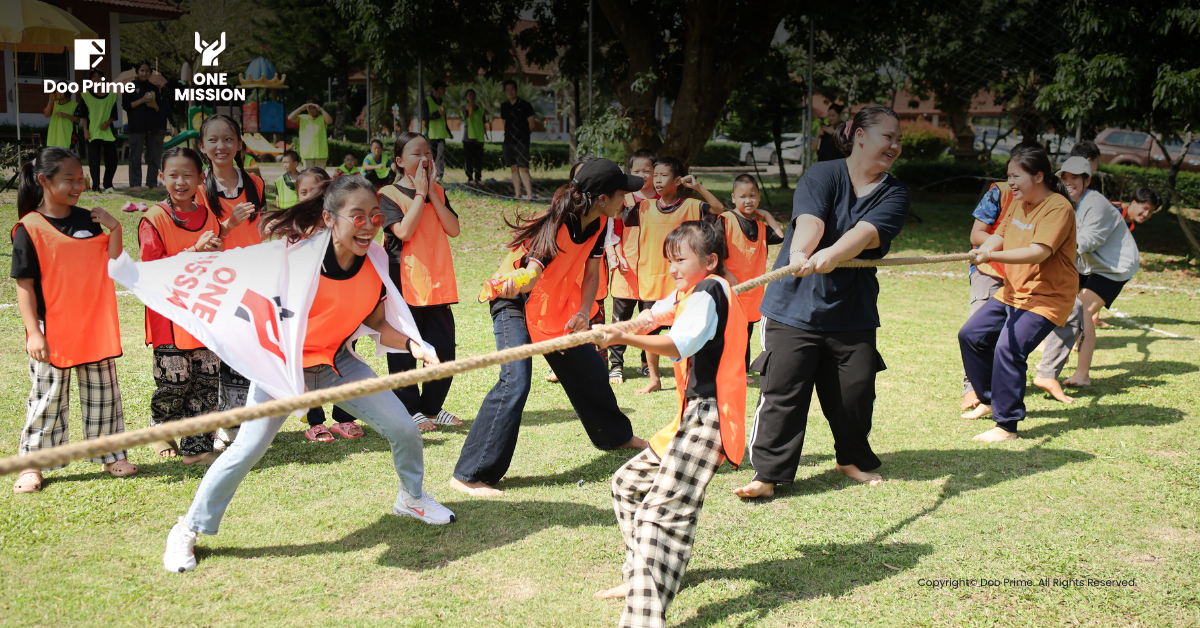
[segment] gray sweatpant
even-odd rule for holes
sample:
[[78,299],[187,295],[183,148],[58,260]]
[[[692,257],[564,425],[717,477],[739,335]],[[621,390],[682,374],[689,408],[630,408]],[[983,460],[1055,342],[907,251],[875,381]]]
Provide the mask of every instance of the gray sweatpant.
[[1051,378],[1058,379],[1069,358],[1077,340],[1081,340],[1084,334],[1084,318],[1085,312],[1081,301],[1077,297],[1073,308],[1065,324],[1054,329],[1045,341],[1042,359],[1037,368],[1037,376],[1043,378]]
[[[1003,281],[989,275],[977,271],[969,274],[970,286],[970,299],[968,320],[1003,286]],[[973,391],[973,386],[963,370],[963,394]]]

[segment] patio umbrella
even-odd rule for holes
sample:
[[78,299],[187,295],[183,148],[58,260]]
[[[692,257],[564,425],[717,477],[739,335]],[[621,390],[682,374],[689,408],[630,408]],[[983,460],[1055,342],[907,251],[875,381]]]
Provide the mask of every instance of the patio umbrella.
[[[134,81],[137,77],[136,69],[130,69],[120,73],[115,81],[119,83]],[[167,83],[167,79],[157,72],[152,72],[149,81],[157,87],[161,88]]]
[[[0,42],[5,47],[13,50],[14,76],[18,76],[17,69],[18,53],[60,53],[64,47],[73,48],[75,39],[96,39],[98,35],[75,17],[63,10],[38,0],[0,0],[0,15],[6,16],[0,26]],[[16,107],[16,121],[18,142],[20,137],[19,83],[14,83],[14,99]]]

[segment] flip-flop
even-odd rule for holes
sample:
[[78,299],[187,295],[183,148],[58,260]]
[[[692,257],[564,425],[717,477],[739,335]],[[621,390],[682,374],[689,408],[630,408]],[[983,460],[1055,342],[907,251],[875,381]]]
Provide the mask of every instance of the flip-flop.
[[121,211],[126,212],[134,212],[139,211],[135,204],[132,202],[127,202],[121,207]]
[[304,435],[308,440],[316,442],[332,442],[335,440],[333,435],[323,424],[314,426],[305,431]]
[[[23,494],[40,492],[42,488],[43,477],[40,471],[26,471],[21,473],[13,487],[14,494]],[[27,477],[32,479],[26,480]]]
[[558,377],[552,369],[547,377],[546,375],[545,381],[552,383],[556,383],[559,381]]
[[122,459],[112,463],[102,464],[102,470],[116,477],[126,477],[134,475],[138,473],[138,468],[126,459]]
[[352,421],[333,424],[330,429],[331,432],[345,439],[354,439],[363,437],[365,433],[361,426]]
[[608,375],[610,384],[624,384],[623,368],[614,368],[610,370]]
[[168,441],[158,441],[150,443],[149,446],[157,455],[164,458],[168,458],[173,456],[163,456],[163,453],[168,451],[175,452],[178,456],[178,445],[173,439]]
[[214,463],[221,454],[221,452],[213,451],[205,453],[200,459],[190,463],[184,462],[182,463],[186,465],[195,465],[208,466]]
[[439,411],[437,417],[433,419],[433,422],[438,425],[460,426],[464,424],[461,419],[455,415],[452,414],[443,409]]
[[422,413],[418,412],[413,415],[413,419],[420,431],[424,432],[435,431],[437,427],[433,420],[426,416]]

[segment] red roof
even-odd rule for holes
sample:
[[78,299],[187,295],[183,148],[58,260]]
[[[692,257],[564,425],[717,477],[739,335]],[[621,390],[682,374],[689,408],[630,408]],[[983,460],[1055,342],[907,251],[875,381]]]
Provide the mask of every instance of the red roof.
[[189,10],[183,7],[178,3],[171,0],[80,0],[78,1],[114,6],[125,7],[132,9],[131,13],[149,12],[151,14],[172,14],[176,16],[189,13]]

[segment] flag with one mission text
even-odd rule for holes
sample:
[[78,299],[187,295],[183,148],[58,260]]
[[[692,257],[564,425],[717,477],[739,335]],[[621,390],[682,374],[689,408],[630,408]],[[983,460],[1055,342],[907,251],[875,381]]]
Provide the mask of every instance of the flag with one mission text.
[[[220,359],[275,398],[293,397],[305,391],[302,362],[308,312],[314,298],[330,237],[328,231],[291,245],[282,240],[219,252],[188,252],[149,262],[135,262],[125,253],[109,263],[109,275],[149,307],[177,324],[218,355]],[[406,304],[389,278],[386,252],[373,241],[367,256],[382,279],[387,293],[385,304],[386,320],[397,330],[421,344],[429,354],[436,355],[431,346],[422,341]],[[379,333],[362,325],[349,341],[368,334],[375,339],[378,353],[405,351],[379,345]]]

